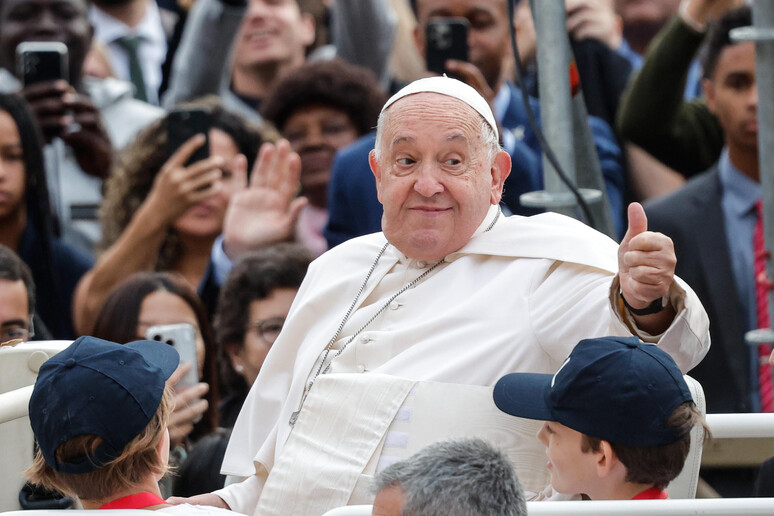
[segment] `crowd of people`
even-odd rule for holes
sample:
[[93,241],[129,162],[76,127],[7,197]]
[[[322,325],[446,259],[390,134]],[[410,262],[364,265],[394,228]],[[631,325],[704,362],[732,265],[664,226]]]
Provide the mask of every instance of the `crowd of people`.
[[[588,113],[587,121],[617,239],[613,240],[578,221],[522,204],[521,194],[544,189],[542,149],[527,111],[540,118],[538,49],[530,2],[518,0],[511,20],[506,0],[0,0],[0,341],[78,339],[38,381],[29,412],[40,447],[30,480],[74,497],[90,509],[118,500],[181,514],[195,506],[253,514],[319,514],[339,505],[374,502],[374,514],[452,514],[426,491],[446,492],[461,514],[525,514],[524,498],[658,498],[683,465],[690,428],[702,422],[680,375],[693,375],[706,391],[708,412],[774,412],[770,347],[746,345],[745,332],[769,326],[759,166],[755,45],[730,39],[731,30],[751,24],[751,7],[741,0],[566,0],[567,31]],[[531,446],[547,447],[551,468],[537,474],[490,446],[497,438],[483,429],[477,439],[440,443],[428,429],[413,431],[411,450],[429,447],[408,460],[392,447],[413,404],[442,413],[453,389],[465,388],[456,410],[470,417],[483,387],[490,412],[546,421]],[[141,366],[145,379],[131,378],[99,394],[117,396],[107,415],[122,413],[118,399],[139,399],[139,412],[125,411],[132,425],[102,425],[93,414],[81,433],[56,434],[44,410],[54,412],[57,375],[77,375],[76,363],[106,360],[100,353]],[[427,26],[449,17],[466,25],[468,60],[447,60],[448,77],[426,72]],[[725,497],[764,493],[756,467],[702,471],[712,488]],[[28,61],[53,55],[62,62],[55,77],[34,78]],[[463,498],[484,484],[494,486],[486,508]],[[598,387],[570,376],[580,364],[597,369]],[[642,401],[633,395],[608,419],[617,392],[634,392],[640,382]],[[72,386],[101,385],[86,365]],[[544,406],[560,387],[581,398]],[[183,359],[153,349],[153,338],[176,346]],[[665,380],[632,374],[656,363]],[[509,23],[515,27],[518,56],[512,54]],[[414,399],[427,383],[430,403]],[[651,426],[637,424],[653,405]],[[62,392],[60,409],[76,398]]]

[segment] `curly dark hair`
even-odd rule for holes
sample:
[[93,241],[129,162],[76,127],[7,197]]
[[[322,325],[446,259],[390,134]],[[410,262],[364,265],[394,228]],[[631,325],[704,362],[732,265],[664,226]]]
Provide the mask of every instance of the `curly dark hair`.
[[315,105],[331,106],[347,113],[360,136],[370,132],[375,126],[380,111],[385,101],[385,96],[371,70],[347,63],[340,59],[307,62],[286,76],[278,85],[271,96],[265,101],[262,111],[263,116],[275,124],[281,131],[288,118],[299,108]]
[[[142,130],[131,144],[122,150],[112,171],[104,186],[104,198],[99,212],[102,225],[102,239],[98,247],[98,252],[103,252],[117,241],[150,191],[156,176],[168,158],[167,149],[167,115]],[[255,127],[240,116],[225,109],[216,97],[208,97],[203,99],[179,106],[186,108],[203,108],[210,114],[213,128],[220,129],[232,138],[240,152],[246,156],[248,163],[248,174],[254,164],[260,145],[266,141],[275,141],[278,136],[274,130],[263,127]],[[175,230],[170,228],[160,251],[155,270],[169,270],[179,256],[181,249]]]
[[752,14],[750,6],[744,6],[730,10],[713,24],[710,29],[703,49],[701,62],[703,75],[704,78],[711,78],[714,73],[720,54],[725,47],[735,44],[730,37],[730,33],[733,29],[748,26],[752,24]]
[[281,243],[247,255],[233,268],[220,292],[214,323],[221,377],[224,385],[235,392],[244,392],[248,387],[242,377],[233,370],[226,350],[243,348],[251,302],[267,298],[277,288],[298,288],[302,283],[312,258],[308,250],[300,244],[288,243]]

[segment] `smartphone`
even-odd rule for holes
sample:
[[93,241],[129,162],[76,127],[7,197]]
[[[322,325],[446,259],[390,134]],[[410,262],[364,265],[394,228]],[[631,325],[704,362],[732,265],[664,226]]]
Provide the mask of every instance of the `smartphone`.
[[65,44],[58,42],[22,42],[16,48],[16,60],[17,76],[24,86],[28,86],[32,84],[62,79],[69,82],[68,65],[68,50]]
[[185,323],[164,325],[153,326],[147,329],[145,335],[146,339],[158,341],[172,346],[179,352],[181,364],[188,362],[192,363],[192,367],[180,381],[178,385],[182,387],[186,387],[195,385],[199,383],[198,366],[196,349],[195,330],[191,324]]
[[186,166],[209,157],[209,139],[208,134],[212,125],[211,116],[205,109],[175,109],[168,114],[167,119],[167,156],[169,157],[181,146],[192,137],[197,134],[204,134],[206,139],[204,144],[198,148],[185,164]]
[[446,61],[450,59],[465,61],[469,61],[468,45],[467,41],[469,24],[466,18],[436,18],[429,21],[426,27],[425,41],[426,45],[426,63],[428,71],[440,74],[446,74],[452,78],[462,79],[455,74],[449,73],[445,66]]

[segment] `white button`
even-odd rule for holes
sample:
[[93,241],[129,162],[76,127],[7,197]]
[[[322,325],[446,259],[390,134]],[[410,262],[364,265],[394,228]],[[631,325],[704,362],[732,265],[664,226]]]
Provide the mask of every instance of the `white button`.
[[363,364],[358,364],[356,368],[359,373],[361,373],[365,372],[365,365]]
[[393,310],[397,310],[400,306],[400,304],[396,301],[392,301],[389,306],[390,309]]
[[363,343],[368,343],[371,339],[365,334],[364,334],[360,336],[360,342]]
[[417,268],[425,268],[427,265],[428,264],[424,261],[417,261],[416,264]]

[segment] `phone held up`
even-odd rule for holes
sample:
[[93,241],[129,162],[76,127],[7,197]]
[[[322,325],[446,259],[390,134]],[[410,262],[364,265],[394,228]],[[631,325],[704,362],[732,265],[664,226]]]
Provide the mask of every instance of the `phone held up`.
[[58,80],[62,79],[69,82],[68,65],[68,50],[65,44],[58,42],[21,42],[16,49],[16,60],[17,76],[25,87],[33,84]]
[[426,47],[426,61],[428,71],[440,74],[446,74],[450,77],[462,80],[459,75],[450,73],[446,68],[445,64],[448,59],[463,61],[469,61],[469,52],[467,40],[469,23],[466,18],[437,18],[429,21],[426,27],[425,39]]
[[161,325],[149,327],[145,334],[146,339],[158,341],[173,346],[177,351],[180,356],[180,364],[191,362],[192,366],[183,378],[182,377],[178,384],[182,389],[199,384],[198,363],[196,349],[195,329],[191,324],[185,323],[178,324]]
[[185,164],[186,166],[209,157],[209,138],[208,134],[212,124],[211,116],[205,109],[175,109],[168,114],[167,119],[167,156],[170,157],[181,146],[189,139],[198,134],[204,134],[206,139],[203,145],[198,148]]

